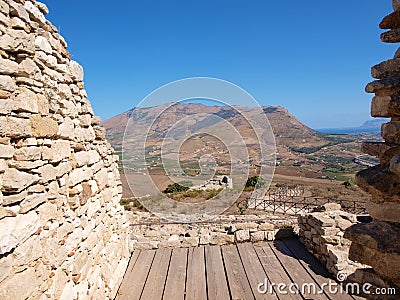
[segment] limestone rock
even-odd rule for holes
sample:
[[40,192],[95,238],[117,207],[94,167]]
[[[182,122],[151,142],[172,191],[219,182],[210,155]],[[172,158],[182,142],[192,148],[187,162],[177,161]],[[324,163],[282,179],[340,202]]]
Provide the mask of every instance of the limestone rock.
[[398,11],[396,11],[384,17],[379,26],[382,29],[390,29],[399,28],[400,26],[400,12]]
[[4,254],[10,251],[23,242],[36,232],[40,225],[38,215],[32,211],[26,214],[20,214],[15,217],[6,217],[0,220],[0,254]]
[[379,79],[382,79],[390,77],[395,77],[400,76],[400,69],[399,65],[400,63],[400,59],[394,58],[396,59],[390,59],[372,67],[371,69],[371,73],[372,77]]
[[384,142],[363,142],[362,145],[361,151],[372,156],[375,156],[379,158],[382,164],[386,164],[390,162],[391,158],[395,155],[400,154],[400,147],[394,144],[392,144]]
[[0,144],[0,158],[12,158],[15,150],[14,151],[14,147],[10,145],[6,145]]
[[8,59],[5,59],[0,56],[0,69],[2,70],[2,74],[13,74],[17,73],[18,69],[18,63]]
[[237,242],[242,242],[249,241],[250,239],[250,235],[249,230],[239,230],[235,232],[235,238]]
[[36,94],[30,90],[26,88],[21,88],[13,95],[12,99],[14,104],[14,106],[13,110],[17,111],[34,113],[38,113],[38,106]]
[[71,61],[69,65],[69,69],[71,73],[73,79],[79,82],[83,80],[83,69],[77,62],[73,61]]
[[30,124],[32,129],[32,133],[34,137],[51,137],[55,136],[58,132],[58,123],[49,117],[43,117],[39,115],[31,115],[30,118]]
[[[215,245],[221,245],[234,243],[234,235],[231,235],[219,233],[212,233],[210,236],[210,238],[209,243]],[[203,244],[206,240],[207,238],[200,236],[200,244]]]
[[0,289],[0,298],[4,300],[26,299],[36,290],[36,286],[38,283],[38,279],[33,268],[29,268],[21,272],[16,274],[12,277],[1,284]]
[[0,89],[10,92],[14,92],[16,88],[15,82],[14,81],[10,76],[6,75],[0,75]]
[[239,223],[235,224],[236,230],[243,230],[256,229],[258,226],[258,224],[254,222],[247,222],[245,223]]
[[259,231],[255,232],[251,232],[250,235],[251,236],[250,239],[252,242],[263,241],[265,238],[265,233],[262,231]]
[[44,202],[46,200],[46,196],[45,193],[36,193],[29,195],[21,202],[20,207],[20,213],[25,213],[36,207],[40,204]]
[[400,144],[400,121],[391,121],[391,122],[383,124],[382,127],[382,136],[385,140],[386,141],[391,143]]
[[267,223],[261,223],[260,225],[259,223],[258,229],[262,231],[266,231],[273,230],[275,226],[273,225],[275,224]]
[[12,255],[7,255],[0,260],[0,283],[7,277],[9,276],[12,270],[13,264],[13,259]]
[[13,156],[14,159],[18,161],[36,161],[41,159],[42,155],[42,149],[39,147],[23,147],[16,150]]
[[104,140],[106,137],[106,132],[105,128],[99,126],[95,126],[93,127],[95,134],[95,136],[97,140]]
[[380,93],[382,89],[383,90],[391,90],[391,89],[400,87],[400,78],[398,77],[394,77],[392,78],[388,78],[374,81],[368,84],[365,89],[367,93]]
[[382,42],[391,43],[396,43],[400,42],[400,29],[398,28],[388,31],[381,34],[381,38]]
[[19,193],[15,193],[7,196],[3,196],[3,205],[10,205],[15,203],[20,202],[26,198],[27,196],[27,190],[25,190]]
[[[46,24],[46,20],[42,12],[41,11],[34,3],[27,1],[24,6],[25,8],[29,13],[31,19],[42,24]],[[45,7],[41,6],[43,10]]]
[[39,68],[38,67],[32,59],[28,58],[25,58],[18,66],[18,75],[20,76],[24,76],[28,77],[33,76],[38,72],[39,72]]
[[95,174],[95,176],[94,176],[100,190],[104,189],[104,188],[108,183],[108,174],[106,169],[101,169],[100,171]]
[[371,217],[375,220],[384,221],[389,222],[400,223],[400,203],[396,202],[392,202],[386,201],[382,203],[377,202],[379,203],[370,202],[366,204],[366,208]]
[[91,178],[93,175],[90,168],[86,167],[81,167],[83,168],[79,168],[75,169],[71,172],[69,178],[71,188],[72,187],[88,178]]
[[369,265],[373,268],[375,272],[385,279],[389,280],[395,284],[395,285],[400,286],[400,275],[398,271],[400,267],[400,255],[395,252],[384,252],[353,242],[350,247],[349,258],[355,261],[359,261]]
[[395,252],[400,253],[400,243],[398,242],[400,239],[400,235],[399,226],[394,224],[387,223],[387,222],[374,221],[370,223],[362,223],[354,225],[346,230],[344,237],[349,239],[356,243],[364,245],[369,248],[389,252]]
[[9,29],[6,34],[0,36],[0,49],[12,52],[18,52],[30,54],[34,53],[34,38],[25,32],[26,31]]
[[57,162],[61,161],[66,158],[68,158],[71,154],[71,150],[70,141],[58,140],[52,143],[50,148],[44,148],[43,152],[42,157],[44,160],[48,160],[51,162]]
[[371,116],[376,117],[389,117],[400,116],[400,97],[398,96],[393,95],[391,96],[375,96],[372,101],[371,110]]
[[375,196],[380,197],[384,200],[385,198],[392,199],[391,201],[400,201],[400,178],[394,174],[388,171],[388,166],[379,165],[365,170],[360,171],[356,176],[356,184],[368,192]]
[[392,6],[395,11],[399,11],[400,9],[400,0],[392,0]]
[[44,3],[40,2],[36,2],[36,4],[38,8],[40,11],[41,12],[45,15],[49,13],[49,9],[48,8]]
[[21,266],[29,264],[42,256],[42,248],[38,236],[32,236],[23,243],[18,247],[16,249],[12,254],[13,260],[14,266]]
[[39,181],[39,179],[40,179],[38,175],[34,175],[24,172],[19,171],[15,169],[6,169],[4,173],[3,184],[2,191],[13,192],[19,192],[25,188]]

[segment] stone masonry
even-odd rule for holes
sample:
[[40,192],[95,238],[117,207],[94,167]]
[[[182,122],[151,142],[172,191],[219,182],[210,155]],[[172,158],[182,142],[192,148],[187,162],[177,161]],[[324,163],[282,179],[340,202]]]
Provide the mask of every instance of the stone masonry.
[[105,130],[99,126],[100,119],[94,115],[84,88],[82,67],[70,58],[65,40],[59,35],[57,29],[43,16],[49,11],[44,4],[31,0],[0,0],[0,299],[113,299],[129,261],[128,233],[129,227],[122,208],[119,204],[121,188],[117,166],[117,156],[113,155],[113,150],[105,138]]
[[[376,156],[380,159],[380,165],[359,172],[356,180],[358,185],[372,194],[372,200],[366,207],[374,221],[368,224],[357,224],[347,229],[345,237],[352,241],[349,255],[350,259],[370,265],[374,270],[378,274],[384,279],[399,287],[400,283],[400,172],[400,48],[393,58],[372,67],[372,76],[377,79],[367,85],[366,91],[375,95],[372,101],[371,113],[372,117],[386,117],[391,118],[390,122],[383,125],[381,133],[385,141],[381,143],[363,143],[363,151],[368,154]],[[394,12],[385,17],[380,24],[380,28],[389,30],[381,34],[381,41],[389,43],[395,43],[400,42],[400,0],[393,0]]]
[[341,204],[331,203],[324,205],[319,211],[298,216],[300,241],[309,249],[319,261],[324,264],[330,273],[336,276],[340,272],[345,273],[348,275],[353,274],[357,268],[362,268],[366,267],[352,261],[348,257],[349,248],[351,243],[348,239],[343,237],[345,229],[357,223],[356,215],[341,211]]
[[217,245],[232,244],[244,242],[272,241],[280,236],[293,234],[293,228],[297,223],[295,218],[273,218],[276,216],[269,216],[268,219],[253,215],[240,216],[228,215],[221,215],[217,217],[210,222],[206,222],[185,224],[167,223],[161,223],[157,217],[152,217],[151,213],[145,212],[135,212],[134,214],[130,213],[131,226],[131,231],[130,238],[131,248],[138,249],[174,248],[187,247],[193,247],[201,245]]

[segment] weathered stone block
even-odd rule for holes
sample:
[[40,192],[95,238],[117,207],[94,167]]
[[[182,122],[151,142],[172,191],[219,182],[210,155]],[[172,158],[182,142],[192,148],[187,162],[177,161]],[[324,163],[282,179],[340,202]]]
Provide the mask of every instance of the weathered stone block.
[[398,271],[400,268],[400,257],[399,253],[393,252],[384,252],[380,250],[374,249],[355,242],[353,242],[350,247],[349,258],[352,260],[364,263],[370,265],[374,270],[378,274],[384,279],[392,281],[395,285],[400,286],[400,275]]
[[31,136],[32,132],[29,120],[27,119],[20,118],[8,116],[7,117],[3,116],[0,116],[0,135],[11,138],[18,138],[27,137]]
[[7,280],[3,281],[0,285],[0,298],[4,300],[26,299],[35,291],[39,281],[37,277],[33,268],[28,268],[21,272],[16,274]]
[[3,183],[3,187],[1,189],[2,191],[13,192],[19,192],[25,188],[39,181],[39,179],[40,179],[38,175],[34,175],[24,172],[19,171],[15,169],[6,169],[4,173]]
[[70,142],[68,141],[61,140],[57,140],[53,142],[52,143],[50,148],[44,148],[43,151],[42,157],[44,160],[48,160],[51,162],[58,162],[62,160],[70,157],[72,151],[71,149]]
[[250,235],[251,236],[250,239],[252,242],[262,241],[265,240],[265,232],[263,231],[259,231],[255,232],[251,232]]
[[400,42],[400,29],[398,28],[385,32],[380,35],[381,39],[382,42],[391,43],[396,43]]
[[70,61],[69,65],[69,69],[71,73],[72,79],[73,79],[78,82],[83,80],[84,75],[83,74],[83,69],[78,63],[74,61]]
[[258,227],[259,230],[264,231],[269,231],[274,229],[275,225],[270,223],[260,223]]
[[6,75],[0,75],[0,89],[6,91],[10,92],[14,92],[16,88],[16,86],[15,82],[10,76]]
[[18,52],[30,54],[34,54],[34,38],[23,30],[19,30],[9,29],[6,34],[0,36],[0,49],[12,52]]
[[250,235],[249,230],[239,230],[235,232],[235,240],[238,242],[242,242],[249,241],[250,239]]
[[32,211],[26,214],[20,214],[15,217],[6,217],[0,220],[0,254],[4,254],[10,251],[23,242],[36,232],[40,225],[38,215]]
[[53,137],[57,135],[59,129],[56,121],[49,117],[43,117],[37,114],[30,116],[30,125],[32,129],[32,135],[35,137]]

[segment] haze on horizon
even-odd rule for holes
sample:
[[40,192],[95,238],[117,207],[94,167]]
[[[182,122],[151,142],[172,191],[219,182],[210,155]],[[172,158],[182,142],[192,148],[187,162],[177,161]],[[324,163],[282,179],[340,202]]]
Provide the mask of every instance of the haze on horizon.
[[96,1],[58,1],[42,0],[51,9],[48,17],[59,29],[68,42],[72,58],[82,64],[85,70],[86,89],[96,114],[104,120],[135,107],[147,94],[169,82],[189,77],[212,77],[229,81],[245,89],[262,105],[283,106],[311,128],[328,128],[357,127],[369,119],[369,107],[372,96],[364,92],[365,85],[371,81],[370,66],[393,55],[397,46],[382,44],[378,37],[380,32],[377,25],[381,20],[380,16],[387,15],[391,10],[390,2],[368,0],[360,2],[339,0],[335,1],[253,1],[250,5],[238,0],[206,1],[199,2],[177,1],[127,2],[119,0],[111,2],[102,0]]

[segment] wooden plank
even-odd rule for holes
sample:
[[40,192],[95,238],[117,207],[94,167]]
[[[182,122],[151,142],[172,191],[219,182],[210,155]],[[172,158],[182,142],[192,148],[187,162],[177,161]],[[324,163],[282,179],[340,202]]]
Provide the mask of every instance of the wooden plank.
[[150,271],[145,285],[142,294],[141,299],[162,299],[162,297],[166,280],[172,251],[171,249],[163,248],[157,250]]
[[173,300],[184,299],[185,295],[186,270],[187,262],[187,254],[188,248],[177,248],[173,249],[170,262],[167,278],[165,286],[163,299],[168,300]]
[[207,300],[206,278],[205,263],[204,250],[204,246],[200,246],[202,247],[189,248],[188,253],[187,279],[186,282],[186,299]]
[[219,300],[230,299],[229,291],[225,273],[224,266],[221,254],[220,246],[205,246],[206,275],[207,283],[208,299],[213,300]]
[[[274,283],[275,286],[272,288],[277,292],[279,284],[283,284],[288,287],[290,283],[291,285],[291,280],[275,255],[269,245],[264,242],[261,243],[258,243],[254,245],[255,250],[268,278],[270,283]],[[290,293],[279,293],[278,295],[279,299],[283,300],[292,299],[299,299],[302,297],[299,295],[294,295]],[[266,291],[269,293],[269,290]]]
[[[309,252],[306,249],[297,239],[288,239],[283,241],[284,243],[299,261],[306,270],[307,272],[311,274],[314,279],[320,286],[325,283],[325,284],[329,283],[329,280],[333,281],[332,276],[320,262]],[[339,300],[341,299],[346,300],[352,299],[354,298],[345,293],[341,294],[333,294],[329,293],[328,289],[325,289],[325,293],[330,299]]]
[[278,299],[274,291],[270,293],[263,294],[258,291],[258,287],[260,283],[264,283],[267,277],[265,272],[251,243],[240,243],[242,244],[237,244],[237,246],[242,262],[245,271],[249,282],[253,292],[255,299]]
[[225,245],[221,247],[222,249],[223,259],[228,280],[228,283],[231,294],[232,299],[244,299],[249,300],[254,298],[251,288],[242,264],[236,245]]
[[132,271],[136,263],[138,258],[141,251],[139,250],[135,250],[132,255],[129,262],[128,267],[126,271],[118,291],[116,299],[124,299],[123,295],[125,290],[129,287],[129,282],[133,280],[134,274],[132,274]]
[[124,288],[122,290],[122,295],[119,299],[127,299],[131,300],[140,299],[141,294],[144,286],[155,254],[155,250],[142,250],[138,256],[137,261],[133,267],[130,271],[130,277],[126,279]]
[[297,259],[286,246],[282,241],[274,241],[274,243],[268,243],[272,250],[275,254],[283,266],[286,271],[292,282],[300,287],[300,292],[302,292],[301,289],[302,286],[310,285],[314,284],[316,288],[316,292],[307,293],[309,292],[306,288],[303,295],[305,298],[320,299],[330,299],[324,294],[318,294],[319,288],[314,280],[305,270]]

